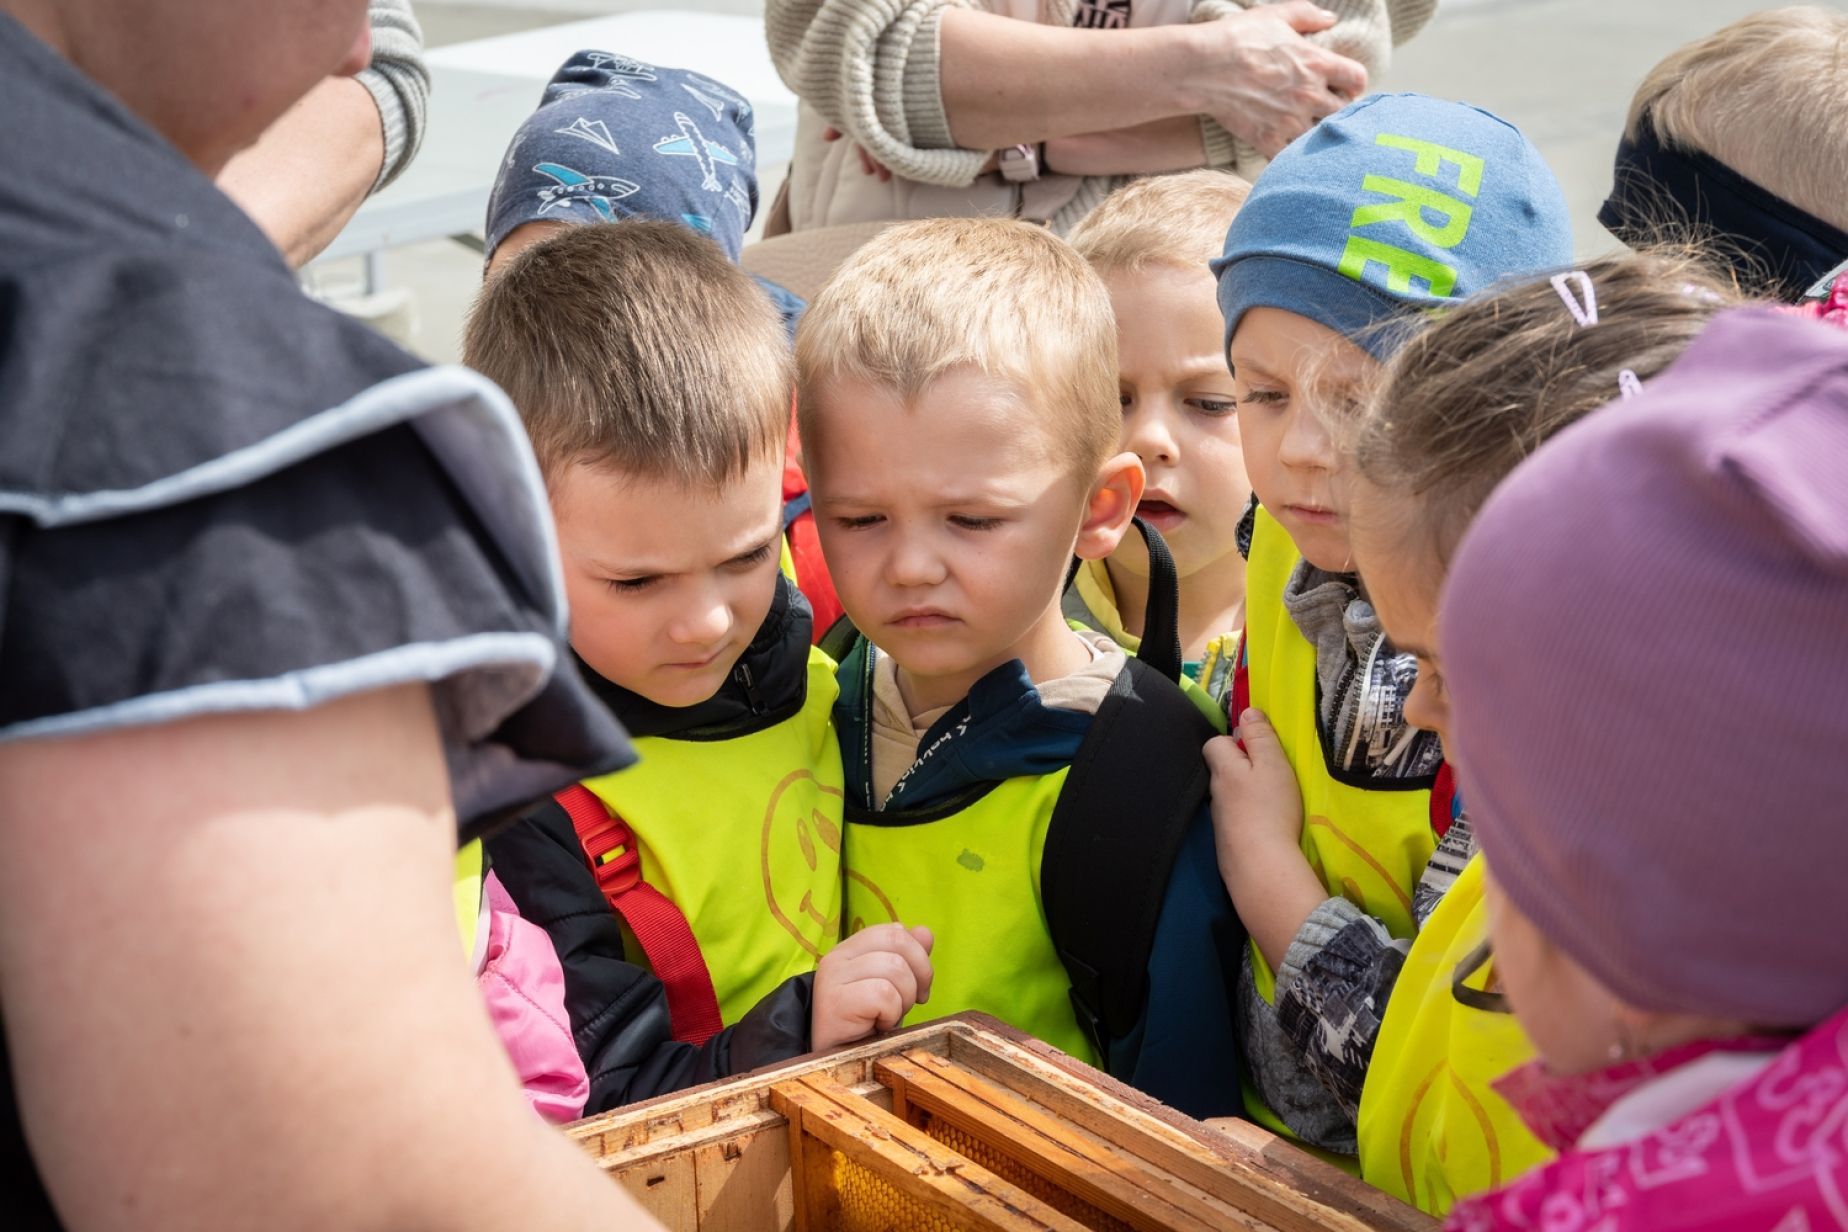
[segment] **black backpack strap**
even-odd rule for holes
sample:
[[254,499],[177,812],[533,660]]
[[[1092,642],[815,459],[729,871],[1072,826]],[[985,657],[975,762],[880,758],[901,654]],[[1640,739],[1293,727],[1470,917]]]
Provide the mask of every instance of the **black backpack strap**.
[[1078,751],[1051,818],[1042,857],[1041,886],[1050,935],[1071,980],[1071,996],[1078,1020],[1102,1056],[1108,1040],[1125,1036],[1140,1018],[1146,994],[1148,960],[1171,869],[1188,827],[1208,794],[1208,772],[1200,749],[1215,733],[1207,718],[1179,688],[1146,663],[1133,658],[1114,681]]
[[1145,608],[1143,632],[1136,657],[1175,683],[1179,683],[1183,669],[1183,650],[1179,639],[1178,618],[1178,574],[1171,554],[1159,532],[1141,518],[1135,518],[1133,523],[1145,540],[1149,564],[1148,595]]
[[[1171,554],[1160,534],[1154,527],[1139,517],[1133,519],[1133,525],[1143,536],[1149,556],[1149,588],[1144,613],[1144,631],[1136,657],[1176,683],[1180,681],[1184,663],[1178,628],[1178,574]],[[1075,555],[1069,565],[1061,594],[1068,593],[1084,561]]]
[[843,614],[827,629],[816,645],[837,664],[843,662],[845,657],[853,648],[860,635],[858,630],[849,617]]

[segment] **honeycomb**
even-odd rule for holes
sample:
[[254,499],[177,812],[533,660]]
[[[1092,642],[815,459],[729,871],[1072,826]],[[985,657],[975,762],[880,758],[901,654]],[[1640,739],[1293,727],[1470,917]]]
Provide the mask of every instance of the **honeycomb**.
[[824,1232],[960,1232],[960,1225],[839,1151],[830,1152],[833,1185],[838,1201],[839,1223]]
[[1133,1226],[1050,1182],[991,1145],[939,1117],[928,1116],[921,1127],[932,1138],[1095,1232],[1134,1232]]

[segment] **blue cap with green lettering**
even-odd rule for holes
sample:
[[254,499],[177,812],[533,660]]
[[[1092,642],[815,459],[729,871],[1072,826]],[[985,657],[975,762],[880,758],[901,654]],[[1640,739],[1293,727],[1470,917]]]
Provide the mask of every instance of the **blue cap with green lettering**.
[[1304,316],[1347,336],[1379,359],[1387,358],[1407,334],[1389,324],[1414,312],[1473,294],[1500,279],[1570,265],[1572,248],[1567,208],[1557,181],[1535,148],[1514,126],[1479,108],[1414,94],[1369,96],[1324,120],[1285,149],[1264,171],[1229,229],[1223,256],[1212,263],[1229,344],[1241,317],[1251,307],[1273,307]]

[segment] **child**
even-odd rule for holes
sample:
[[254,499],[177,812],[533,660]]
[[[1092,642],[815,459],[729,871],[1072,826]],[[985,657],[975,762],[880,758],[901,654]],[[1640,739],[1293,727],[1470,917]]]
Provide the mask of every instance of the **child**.
[[851,928],[901,917],[929,923],[940,944],[931,1011],[986,1010],[1194,1115],[1232,1112],[1239,1102],[1227,983],[1244,942],[1214,871],[1198,749],[1213,729],[1175,685],[1180,663],[1174,630],[1149,631],[1142,654],[1166,647],[1168,679],[1102,635],[1073,632],[1060,613],[1060,591],[1073,555],[1095,561],[1116,549],[1142,494],[1142,469],[1133,454],[1117,452],[1115,328],[1101,281],[1064,242],[1029,224],[1001,220],[947,219],[898,225],[854,255],[814,300],[798,331],[799,404],[824,548],[857,637],[842,656],[838,721],[847,768],[847,917]]
[[[556,520],[576,658],[595,692],[637,740],[639,766],[586,782],[488,842],[491,862],[523,914],[550,933],[566,970],[566,1005],[591,1077],[588,1112],[856,1038],[876,1026],[891,1027],[929,988],[928,933],[882,928],[831,951],[840,934],[840,761],[832,725],[833,663],[810,649],[807,605],[779,570],[781,456],[792,378],[782,326],[768,300],[712,243],[680,224],[639,221],[571,229],[536,244],[487,282],[467,325],[466,356],[513,397],[535,446]],[[636,963],[646,962],[665,989],[647,984]]]
[[[1226,230],[1250,190],[1247,182],[1221,171],[1198,171],[1138,181],[1112,194],[1071,233],[1071,244],[1101,276],[1111,297],[1117,328],[1123,449],[1139,456],[1148,480],[1137,513],[1163,535],[1180,579],[1178,620],[1187,676],[1209,695],[1221,717],[1230,689],[1244,604],[1245,567],[1236,536],[1240,513],[1250,498],[1209,262],[1221,251]],[[1065,595],[1064,612],[1076,624],[1109,634],[1130,651],[1137,649],[1149,584],[1148,554],[1139,536],[1127,536],[1110,558],[1082,563]]]
[[[712,238],[732,261],[737,261],[756,208],[754,114],[748,102],[726,86],[698,73],[647,64],[607,52],[579,51],[562,65],[544,91],[539,107],[512,137],[489,201],[485,240],[486,273],[491,277],[527,247],[570,226],[642,217],[681,223]],[[785,531],[799,586],[814,612],[818,637],[841,613],[819,550],[792,421],[784,475]],[[792,331],[805,305],[800,297],[765,278],[754,276]]]
[[1254,1088],[1252,1114],[1331,1151],[1355,1152],[1353,1125],[1302,1065],[1303,1040],[1320,1026],[1316,1015],[1274,1010],[1273,971],[1286,997],[1309,956],[1344,925],[1370,914],[1400,939],[1413,933],[1412,891],[1433,852],[1435,823],[1449,821],[1448,800],[1432,798],[1443,756],[1437,739],[1406,724],[1401,703],[1415,676],[1414,660],[1391,647],[1351,570],[1341,468],[1316,406],[1346,404],[1402,337],[1414,313],[1475,291],[1499,276],[1563,264],[1571,252],[1566,207],[1551,172],[1517,129],[1476,108],[1412,95],[1371,97],[1340,112],[1287,149],[1266,171],[1231,226],[1217,270],[1245,458],[1257,500],[1250,515],[1244,683],[1234,714],[1250,706],[1266,714],[1295,770],[1307,823],[1300,828],[1243,810],[1239,793],[1218,799],[1221,867],[1255,947],[1241,998],[1241,1035]]
[[[1350,543],[1370,600],[1394,646],[1417,659],[1417,679],[1403,703],[1406,721],[1451,740],[1435,634],[1437,598],[1445,567],[1474,512],[1499,480],[1546,439],[1615,398],[1629,376],[1647,383],[1736,297],[1687,257],[1627,254],[1596,262],[1559,281],[1543,278],[1478,295],[1421,330],[1392,358],[1346,449]],[[1414,891],[1415,941],[1396,939],[1375,918],[1358,916],[1306,961],[1284,1005],[1286,1016],[1308,1008],[1334,1027],[1306,1039],[1304,1059],[1356,1124],[1362,1178],[1431,1213],[1443,1214],[1456,1198],[1490,1189],[1548,1156],[1489,1085],[1531,1055],[1531,1044],[1485,991],[1494,975],[1472,956],[1485,939],[1480,863],[1468,817],[1456,816]],[[1264,720],[1255,716],[1241,724],[1251,769],[1225,741],[1209,745],[1208,758],[1224,773],[1215,795],[1268,791],[1279,811],[1301,820],[1295,777]],[[1562,288],[1582,315],[1595,310],[1596,327],[1583,326],[1561,297]],[[1453,975],[1474,961],[1462,991],[1453,989]]]
[[1848,255],[1848,91],[1841,64],[1848,53],[1848,14],[1818,6],[1793,6],[1752,14],[1672,53],[1650,72],[1636,92],[1616,156],[1613,187],[1598,220],[1625,243],[1702,242],[1745,284],[1781,299],[1794,300]]
[[1721,1229],[1841,1226],[1843,1057],[1848,1051],[1848,898],[1841,894],[1848,660],[1840,652],[1847,593],[1848,337],[1828,326],[1748,309],[1723,314],[1631,401],[1596,415],[1542,448],[1493,494],[1462,540],[1440,600],[1438,627],[1458,765],[1483,844],[1486,913],[1499,979],[1542,1059],[1499,1085],[1540,1136],[1569,1153],[1500,1192],[1458,1204],[1448,1226],[1473,1232],[1504,1228]]

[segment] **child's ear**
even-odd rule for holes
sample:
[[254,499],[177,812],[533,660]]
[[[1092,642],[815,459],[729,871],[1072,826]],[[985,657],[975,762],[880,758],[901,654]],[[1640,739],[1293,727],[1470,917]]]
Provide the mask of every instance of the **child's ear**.
[[1146,484],[1146,476],[1139,456],[1125,451],[1113,457],[1103,464],[1091,490],[1074,549],[1074,554],[1083,559],[1101,559],[1112,554],[1129,528]]

